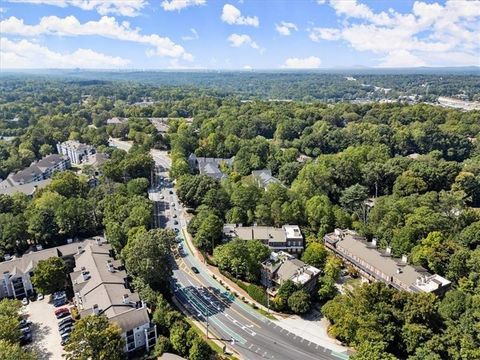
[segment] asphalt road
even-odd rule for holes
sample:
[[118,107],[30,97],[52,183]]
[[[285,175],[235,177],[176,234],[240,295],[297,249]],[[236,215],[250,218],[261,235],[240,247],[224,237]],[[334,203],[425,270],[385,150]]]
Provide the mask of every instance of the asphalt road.
[[[175,192],[173,185],[167,180],[170,160],[165,152],[155,152],[154,159],[156,163],[154,187],[150,190],[149,197],[154,203],[154,224],[159,227],[174,228],[180,241],[175,253],[175,261],[172,284],[176,298],[188,312],[188,314],[208,326],[210,338],[216,338],[233,348],[245,359],[253,360],[260,359],[300,360],[327,359],[347,359],[345,355],[336,353],[302,338],[280,327],[232,295],[207,273],[205,266],[194,257],[183,238],[182,230],[187,224],[183,216],[183,210]],[[199,272],[195,273],[191,267],[196,267]]]

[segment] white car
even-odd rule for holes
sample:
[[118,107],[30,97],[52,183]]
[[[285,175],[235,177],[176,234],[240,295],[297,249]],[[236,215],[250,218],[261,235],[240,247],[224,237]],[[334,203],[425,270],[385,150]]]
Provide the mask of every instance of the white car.
[[173,207],[175,207],[175,203],[173,202],[172,201],[170,205]]
[[25,306],[29,304],[29,302],[28,298],[24,297],[21,302],[23,306],[24,305]]
[[40,301],[44,299],[44,295],[42,293],[38,293],[37,296],[37,301]]

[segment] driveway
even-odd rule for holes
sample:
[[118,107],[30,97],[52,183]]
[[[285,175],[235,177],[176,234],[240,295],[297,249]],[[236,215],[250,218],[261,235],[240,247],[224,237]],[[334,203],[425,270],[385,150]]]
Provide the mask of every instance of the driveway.
[[32,334],[33,342],[27,346],[36,351],[39,356],[39,359],[43,360],[47,359],[58,360],[62,359],[63,349],[61,345],[61,338],[58,329],[57,320],[54,314],[54,306],[48,303],[48,296],[45,296],[45,300],[30,302],[25,308],[25,313],[32,322]]

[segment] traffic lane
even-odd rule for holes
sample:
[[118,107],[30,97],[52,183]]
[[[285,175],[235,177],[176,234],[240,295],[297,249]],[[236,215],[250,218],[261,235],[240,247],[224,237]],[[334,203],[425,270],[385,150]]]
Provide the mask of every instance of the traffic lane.
[[[236,339],[236,350],[244,352],[248,359],[254,358],[286,359],[290,360],[301,359],[311,360],[320,359],[333,359],[321,349],[317,352],[318,346],[298,337],[298,344],[293,344],[294,340],[293,335],[284,339],[279,338],[276,333],[267,328],[263,328],[260,330],[250,328],[242,323],[243,319],[236,317],[238,315],[229,311],[228,307],[221,308],[217,302],[209,296],[201,295],[206,289],[199,290],[194,279],[189,280],[185,280],[179,281],[183,284],[190,282],[191,286],[187,287],[192,293],[193,302],[197,302],[197,308],[203,307],[204,312],[208,308],[211,326],[213,321],[217,320],[221,323],[220,328],[214,326],[217,330],[222,331],[222,326],[229,329],[223,332]],[[186,275],[179,270],[179,278]],[[206,317],[206,312],[201,314]],[[244,350],[237,349],[237,347]]]

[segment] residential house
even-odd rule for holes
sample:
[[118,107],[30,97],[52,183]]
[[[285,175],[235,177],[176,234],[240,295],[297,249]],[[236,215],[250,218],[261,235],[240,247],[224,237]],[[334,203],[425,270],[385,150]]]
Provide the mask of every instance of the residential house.
[[0,183],[0,189],[4,189],[47,179],[51,177],[55,171],[62,171],[67,169],[71,166],[70,159],[65,156],[55,154],[51,154],[39,160],[34,162],[28,167],[15,173],[10,173],[7,178]]
[[451,282],[439,275],[427,273],[427,270],[419,266],[413,266],[408,263],[408,259],[405,254],[401,259],[393,257],[391,248],[387,247],[384,251],[378,249],[376,238],[369,242],[352,230],[346,230],[336,229],[333,233],[326,234],[324,240],[326,247],[331,250],[343,259],[346,263],[350,264],[356,268],[362,276],[372,281],[381,281],[388,285],[400,290],[412,292],[431,292],[441,296],[450,286]]
[[118,325],[126,342],[125,351],[129,352],[143,348],[150,349],[155,343],[157,335],[155,326],[151,324],[147,308],[137,293],[130,289],[127,275],[120,260],[114,260],[112,247],[101,238],[97,238],[95,242],[87,244],[75,257],[75,269],[70,275],[75,296],[74,301],[81,317],[93,314],[104,314],[110,322]]
[[224,164],[229,167],[233,166],[233,158],[216,158],[200,157],[196,157],[193,153],[189,156],[188,161],[189,165],[192,170],[197,170],[201,175],[205,175],[213,178],[217,180],[221,180],[227,176],[220,170],[220,165]]
[[227,239],[238,238],[246,240],[259,240],[264,244],[270,247],[271,251],[285,251],[298,254],[302,252],[304,248],[304,240],[299,227],[296,225],[284,225],[280,228],[268,226],[243,226],[240,224],[225,224],[223,230],[224,238]]
[[272,176],[272,173],[270,169],[264,169],[260,170],[256,170],[252,171],[252,176],[259,186],[265,189],[271,184],[278,183],[276,184],[281,184],[280,180]]
[[300,286],[309,292],[315,292],[320,270],[307,264],[291,255],[282,251],[277,252],[272,252],[270,258],[262,263],[261,276],[261,283],[266,287],[269,294],[273,296],[275,295],[278,289],[285,281],[290,280],[297,285]]
[[77,164],[81,164],[84,159],[96,152],[94,147],[90,145],[82,143],[78,141],[74,140],[70,140],[63,142],[56,145],[58,153],[66,156],[70,159],[71,163]]

